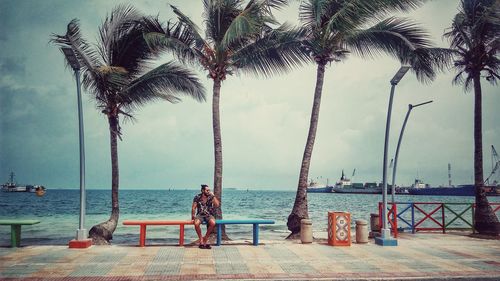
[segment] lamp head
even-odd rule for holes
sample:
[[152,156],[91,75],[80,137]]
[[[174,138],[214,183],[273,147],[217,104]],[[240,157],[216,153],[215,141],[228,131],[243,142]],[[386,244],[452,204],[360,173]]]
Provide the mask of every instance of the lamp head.
[[399,82],[404,76],[411,67],[412,66],[406,65],[402,65],[398,71],[390,81],[391,85],[397,85]]
[[73,48],[67,47],[62,47],[61,50],[65,56],[66,58],[66,59],[74,71],[81,69],[80,68],[80,64],[76,56],[76,55],[72,49]]

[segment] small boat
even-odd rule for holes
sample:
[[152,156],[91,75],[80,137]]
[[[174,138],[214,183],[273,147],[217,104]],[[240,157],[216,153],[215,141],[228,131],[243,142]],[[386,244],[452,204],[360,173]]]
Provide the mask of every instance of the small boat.
[[39,185],[17,185],[17,184],[14,180],[15,175],[12,171],[10,174],[10,180],[4,184],[1,185],[1,190],[4,192],[23,192],[36,193],[38,197],[39,196],[43,196],[45,194],[46,190],[45,186]]
[[35,191],[36,195],[40,197],[44,195],[45,195],[46,190],[45,187],[41,186],[36,186]]

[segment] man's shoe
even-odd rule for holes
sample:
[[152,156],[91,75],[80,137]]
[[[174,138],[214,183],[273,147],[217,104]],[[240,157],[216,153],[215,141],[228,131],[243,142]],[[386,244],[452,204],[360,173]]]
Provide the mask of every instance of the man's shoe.
[[199,248],[201,249],[205,249],[206,248],[205,245],[201,245],[200,243]]
[[212,248],[209,244],[205,244],[205,247],[203,248],[207,249],[211,249]]

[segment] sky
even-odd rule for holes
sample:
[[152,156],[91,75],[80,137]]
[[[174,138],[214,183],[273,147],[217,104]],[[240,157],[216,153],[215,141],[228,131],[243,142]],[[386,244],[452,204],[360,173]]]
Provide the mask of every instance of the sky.
[[[10,171],[15,172],[17,183],[44,185],[48,188],[79,188],[78,122],[75,81],[70,70],[65,68],[62,52],[48,42],[52,33],[64,34],[70,19],[79,18],[84,38],[92,42],[96,40],[98,27],[114,6],[128,1],[24,0],[0,0],[0,177],[0,181],[7,181]],[[301,161],[308,130],[317,69],[311,64],[292,71],[288,74],[267,79],[240,74],[229,77],[222,85],[220,105],[224,167],[223,184],[225,188],[296,190]],[[346,61],[332,64],[326,69],[319,123],[309,176],[321,183],[333,183],[340,178],[343,169],[350,178],[355,168],[354,182],[381,182],[385,124],[390,86],[389,81],[400,67],[399,62],[384,55],[370,60],[350,55]],[[211,108],[212,82],[201,69],[195,69],[207,90],[207,102],[199,103],[187,98],[177,105],[164,102],[150,103],[134,113],[137,121],[122,124],[123,141],[119,141],[120,189],[193,189],[204,183],[213,184],[213,146]],[[448,181],[448,163],[452,164],[452,184],[473,183],[473,94],[451,84],[455,72],[451,70],[441,74],[430,84],[422,84],[409,72],[397,86],[394,100],[389,145],[389,158],[393,158],[398,138],[408,105],[433,100],[431,104],[414,109],[407,124],[398,161],[397,185],[410,185],[416,177],[432,185],[445,185]],[[111,167],[108,123],[87,92],[83,92],[87,188],[109,189],[111,185]],[[458,8],[458,0],[435,0],[408,14],[395,14],[413,19],[426,28],[437,46],[446,47],[448,43],[441,38]],[[500,149],[500,98],[498,86],[489,85],[483,78],[483,139],[485,178],[491,170],[491,144]],[[202,2],[191,0],[161,1],[143,0],[132,3],[143,14],[158,15],[163,22],[175,18],[168,4],[175,5],[202,27]],[[298,1],[276,14],[279,20],[298,24]],[[166,56],[159,59],[158,64],[173,59]]]

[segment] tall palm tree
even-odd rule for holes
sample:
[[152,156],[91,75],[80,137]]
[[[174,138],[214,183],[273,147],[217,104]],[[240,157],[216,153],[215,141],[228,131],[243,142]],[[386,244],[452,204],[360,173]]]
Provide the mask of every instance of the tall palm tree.
[[489,204],[484,190],[482,132],[482,101],[481,78],[481,72],[489,83],[495,84],[499,78],[500,60],[498,56],[500,51],[500,2],[493,0],[461,0],[460,9],[453,20],[451,28],[444,36],[449,39],[455,55],[454,60],[454,65],[458,73],[453,80],[454,84],[464,84],[465,91],[474,90],[474,176],[476,209],[474,217],[474,227],[479,233],[500,235],[500,224],[498,219]]
[[385,53],[394,57],[406,64],[410,64],[419,79],[423,81],[427,81],[434,78],[436,68],[442,67],[445,62],[446,53],[443,49],[432,48],[427,33],[410,20],[392,17],[380,21],[379,19],[391,13],[411,10],[421,5],[424,0],[305,0],[300,3],[299,14],[300,21],[307,30],[307,39],[303,41],[311,57],[317,63],[317,73],[313,104],[307,141],[305,147],[301,165],[297,191],[294,205],[287,222],[288,229],[292,232],[288,238],[295,238],[300,231],[300,220],[308,217],[307,194],[307,182],[311,158],[317,130],[324,77],[326,68],[333,62],[345,60],[351,52],[364,57],[372,57]]
[[[153,49],[162,48],[172,51],[178,58],[184,62],[200,66],[208,73],[208,77],[213,80],[213,92],[212,109],[214,148],[214,193],[222,203],[222,176],[223,170],[222,147],[219,107],[222,83],[228,76],[238,71],[266,77],[284,72],[309,60],[299,41],[305,33],[300,29],[295,29],[286,24],[280,26],[275,29],[271,28],[277,23],[271,12],[285,5],[287,1],[283,0],[203,0],[204,7],[203,18],[205,25],[205,37],[201,36],[199,27],[175,6],[171,6],[178,19],[178,23],[167,26],[163,32],[159,33],[153,32],[145,36]],[[222,218],[222,213],[219,206],[217,213],[217,218]]]
[[73,19],[69,24],[65,35],[53,34],[51,41],[60,46],[72,47],[82,67],[83,79],[83,86],[92,96],[96,103],[98,108],[107,118],[109,124],[111,153],[112,175],[112,209],[110,219],[90,228],[89,235],[95,244],[108,244],[117,225],[119,217],[119,205],[118,198],[119,178],[117,138],[121,139],[120,114],[126,118],[133,118],[132,112],[150,101],[163,100],[173,103],[180,101],[179,94],[191,97],[198,101],[205,100],[204,88],[194,74],[183,67],[169,62],[152,69],[147,65],[156,54],[150,50],[143,37],[144,33],[158,30],[154,20],[144,17],[132,7],[120,5],[115,8],[102,24],[99,30],[99,39],[96,45],[91,45],[82,37],[77,19]]

